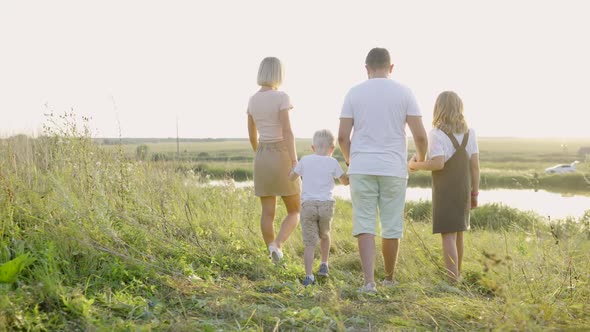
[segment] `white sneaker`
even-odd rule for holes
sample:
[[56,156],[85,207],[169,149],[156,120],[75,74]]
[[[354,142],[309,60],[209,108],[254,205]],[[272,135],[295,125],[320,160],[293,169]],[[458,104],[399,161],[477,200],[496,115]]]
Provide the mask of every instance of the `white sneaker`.
[[398,285],[399,283],[398,281],[394,280],[390,280],[384,279],[381,284],[382,286],[387,287],[394,287]]
[[372,283],[368,283],[358,289],[359,294],[360,293],[371,294],[375,294],[377,291],[375,283],[371,282]]
[[282,250],[272,245],[269,245],[268,248],[270,255],[269,255],[273,262],[273,263],[277,264],[283,257],[283,255]]

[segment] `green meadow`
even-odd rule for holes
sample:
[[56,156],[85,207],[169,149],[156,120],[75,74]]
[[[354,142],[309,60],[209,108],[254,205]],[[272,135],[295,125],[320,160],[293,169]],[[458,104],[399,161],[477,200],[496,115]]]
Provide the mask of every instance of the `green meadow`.
[[[499,138],[479,138],[481,173],[481,185],[483,189],[490,188],[541,189],[560,192],[590,192],[590,156],[579,152],[581,148],[590,147],[590,139],[570,139],[566,140],[550,139]],[[103,139],[96,141],[108,151],[120,150],[130,158],[153,161],[188,170],[189,169],[216,179],[231,178],[240,181],[252,179],[252,162],[254,154],[247,139],[184,139],[177,143],[175,139]],[[550,175],[545,173],[546,168],[559,164],[569,164],[574,161],[580,161],[577,166],[578,172],[571,174]],[[426,172],[410,173],[409,186],[430,187],[430,175]],[[303,156],[312,153],[310,139],[298,139],[296,143],[298,155]],[[338,148],[333,155],[343,163],[343,159]],[[409,155],[415,152],[410,138],[409,143]],[[146,153],[139,155],[138,150],[141,145]]]
[[[581,330],[590,328],[590,211],[579,219],[554,220],[549,224],[540,216],[497,205],[485,205],[473,211],[472,230],[467,234],[463,282],[456,287],[446,284],[439,238],[431,234],[430,205],[426,202],[408,202],[397,275],[400,285],[391,288],[381,287],[376,295],[357,294],[362,275],[355,239],[351,237],[352,215],[350,202],[338,200],[334,222],[331,253],[331,276],[308,288],[299,283],[303,275],[301,232],[298,228],[284,247],[286,260],[274,266],[268,258],[259,230],[260,205],[250,189],[238,189],[230,182],[223,186],[208,186],[202,183],[207,171],[195,172],[192,166],[202,161],[187,158],[205,152],[212,158],[237,155],[252,158],[246,141],[185,142],[181,161],[153,161],[146,155],[136,157],[137,147],[145,142],[119,145],[99,145],[82,130],[70,124],[64,129],[51,129],[47,136],[32,140],[22,136],[0,141],[0,330],[39,331],[283,331],[494,330]],[[566,153],[553,146],[542,148],[528,141],[481,140],[482,164],[490,163],[498,171],[504,165],[512,172],[541,172],[546,165],[573,160],[574,143]],[[147,143],[150,156],[155,153],[176,154],[175,142]],[[234,161],[246,168],[250,160],[202,162],[212,167],[232,169]],[[299,141],[300,153],[306,154],[309,141]],[[279,204],[277,220],[285,215],[284,207]],[[517,157],[530,166],[517,168]],[[378,259],[377,278],[384,276]]]

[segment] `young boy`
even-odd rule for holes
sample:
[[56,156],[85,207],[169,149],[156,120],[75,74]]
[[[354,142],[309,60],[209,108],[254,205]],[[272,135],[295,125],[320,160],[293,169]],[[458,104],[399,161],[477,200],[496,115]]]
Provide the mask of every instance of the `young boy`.
[[322,276],[327,276],[329,272],[328,263],[328,258],[330,246],[330,228],[334,210],[335,201],[333,197],[334,179],[338,179],[342,185],[349,185],[349,180],[337,160],[332,157],[335,147],[335,137],[328,129],[315,132],[312,143],[312,150],[316,153],[303,157],[295,167],[289,177],[292,181],[301,176],[303,185],[301,198],[302,202],[301,221],[304,247],[304,262],[306,275],[302,283],[306,286],[316,283],[312,270],[315,248],[320,242],[321,262],[317,275]]

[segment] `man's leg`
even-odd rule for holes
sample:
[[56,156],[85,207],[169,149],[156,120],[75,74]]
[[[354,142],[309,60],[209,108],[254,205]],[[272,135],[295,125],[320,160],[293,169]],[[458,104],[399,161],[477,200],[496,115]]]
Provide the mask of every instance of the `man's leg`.
[[382,253],[384,262],[385,276],[385,280],[390,281],[394,281],[395,270],[399,249],[400,240],[403,234],[403,220],[407,180],[402,178],[387,176],[383,176],[379,178],[379,206],[382,234]]
[[390,239],[382,238],[382,252],[384,261],[385,275],[385,280],[393,281],[394,276],[395,272],[395,268],[398,255],[399,243],[399,239]]
[[353,208],[353,236],[357,237],[358,244],[365,285],[369,283],[374,283],[374,267],[375,243],[374,238],[376,231],[377,203],[378,203],[378,185],[376,176],[362,175],[354,174],[350,176],[350,183],[351,197]]
[[375,246],[374,235],[372,234],[365,233],[358,235],[358,243],[359,251],[364,277],[364,281],[365,285],[371,283],[375,284],[374,275],[374,268]]

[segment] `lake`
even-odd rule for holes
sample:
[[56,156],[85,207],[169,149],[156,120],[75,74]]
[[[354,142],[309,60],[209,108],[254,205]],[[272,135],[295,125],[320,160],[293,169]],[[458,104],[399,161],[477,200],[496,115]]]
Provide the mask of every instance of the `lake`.
[[[488,190],[480,190],[479,199],[479,205],[494,203],[498,203],[525,211],[533,211],[542,216],[554,219],[559,219],[569,217],[580,218],[586,210],[590,210],[590,193],[586,195],[578,194],[563,194],[550,192],[542,190],[537,191],[521,189],[490,189]],[[408,187],[406,193],[406,199],[410,201],[431,201],[431,188]],[[343,199],[350,200],[350,191],[348,186],[336,185],[334,191],[334,196]],[[247,181],[245,182],[236,182],[231,184],[239,188],[252,187],[254,182]],[[229,183],[222,181],[211,181],[210,185],[222,185]]]

